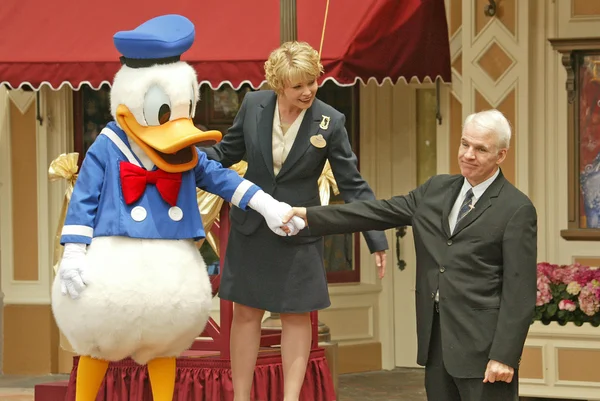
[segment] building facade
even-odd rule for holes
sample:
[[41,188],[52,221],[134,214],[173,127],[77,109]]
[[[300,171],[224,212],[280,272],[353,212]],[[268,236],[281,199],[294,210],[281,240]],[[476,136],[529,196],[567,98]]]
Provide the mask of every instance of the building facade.
[[[600,5],[588,0],[499,0],[494,15],[485,10],[492,3],[486,0],[446,0],[452,62],[452,83],[411,82],[358,84],[356,107],[356,145],[361,171],[380,199],[409,191],[435,173],[458,173],[456,157],[464,117],[473,112],[496,107],[508,117],[514,131],[508,158],[502,166],[506,177],[533,200],[538,212],[538,260],[566,264],[576,261],[596,266],[600,264],[598,241],[567,238],[560,232],[570,227],[569,175],[567,70],[548,39],[600,37]],[[54,239],[66,183],[48,181],[48,165],[59,154],[72,151],[77,147],[74,101],[81,95],[64,85],[59,91],[44,87],[37,92],[0,88],[0,233],[2,309],[2,369],[4,373],[33,374],[70,371],[70,354],[59,348],[60,336],[49,307]],[[416,341],[414,309],[415,260],[410,227],[404,236],[402,230],[389,230],[388,276],[378,281],[374,262],[362,239],[357,242],[350,271],[360,266],[360,272],[330,284],[332,306],[318,316],[330,328],[332,339],[339,344],[338,366],[340,373],[416,366]],[[566,378],[543,373],[561,367],[560,352],[564,361],[578,357],[581,347],[572,353],[547,339],[558,336],[568,342],[571,335],[585,334],[589,340],[583,352],[596,357],[600,355],[600,343],[591,340],[596,333],[593,328],[547,335],[535,323],[524,356],[525,390],[532,394],[547,394],[555,383],[583,383],[590,389],[600,385],[599,374]],[[219,303],[215,300],[215,317]]]

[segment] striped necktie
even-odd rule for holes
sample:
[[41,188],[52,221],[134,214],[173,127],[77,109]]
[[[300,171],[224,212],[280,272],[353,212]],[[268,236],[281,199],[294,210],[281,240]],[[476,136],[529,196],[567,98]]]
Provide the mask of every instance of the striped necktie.
[[456,224],[464,217],[469,213],[472,208],[471,205],[471,200],[473,197],[473,193],[472,188],[470,188],[465,195],[465,198],[463,202],[459,211],[457,219]]

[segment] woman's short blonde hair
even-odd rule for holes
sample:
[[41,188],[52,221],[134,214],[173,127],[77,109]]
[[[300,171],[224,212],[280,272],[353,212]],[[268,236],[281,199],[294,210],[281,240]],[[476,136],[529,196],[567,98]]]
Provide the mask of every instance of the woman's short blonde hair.
[[268,85],[277,93],[282,93],[286,85],[302,82],[308,82],[318,78],[323,73],[323,69],[318,52],[305,42],[290,41],[283,44],[271,53],[268,59],[265,63],[265,72]]

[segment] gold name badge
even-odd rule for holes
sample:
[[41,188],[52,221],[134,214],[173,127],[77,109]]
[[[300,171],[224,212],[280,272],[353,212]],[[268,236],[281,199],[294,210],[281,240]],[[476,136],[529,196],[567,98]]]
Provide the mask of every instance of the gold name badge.
[[322,135],[320,134],[316,135],[314,135],[310,137],[310,141],[312,145],[318,148],[323,148],[326,146],[326,142]]

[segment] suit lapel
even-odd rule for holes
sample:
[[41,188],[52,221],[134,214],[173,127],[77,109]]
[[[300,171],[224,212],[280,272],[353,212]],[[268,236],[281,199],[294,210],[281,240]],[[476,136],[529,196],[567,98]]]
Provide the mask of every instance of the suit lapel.
[[316,118],[316,116],[320,116],[316,111],[317,99],[315,99],[312,106],[306,111],[291,149],[277,177],[278,179],[286,174],[301,157],[311,145],[310,141],[310,137],[319,131],[319,126],[320,118]]
[[449,224],[449,214],[451,210],[463,184],[464,179],[461,175],[461,178],[456,180],[455,182],[451,184],[446,193],[444,200],[444,205],[442,215],[442,226],[445,233],[447,237],[450,237],[451,235]]
[[260,150],[263,156],[267,169],[270,173],[271,177],[274,177],[273,164],[272,134],[273,128],[273,121],[277,97],[275,93],[265,100],[258,106],[259,110],[257,114],[257,133],[259,141]]
[[498,196],[500,191],[504,184],[505,180],[501,172],[500,172],[498,176],[477,202],[473,210],[472,210],[458,222],[452,235],[453,237],[477,219],[491,206],[493,202]]

